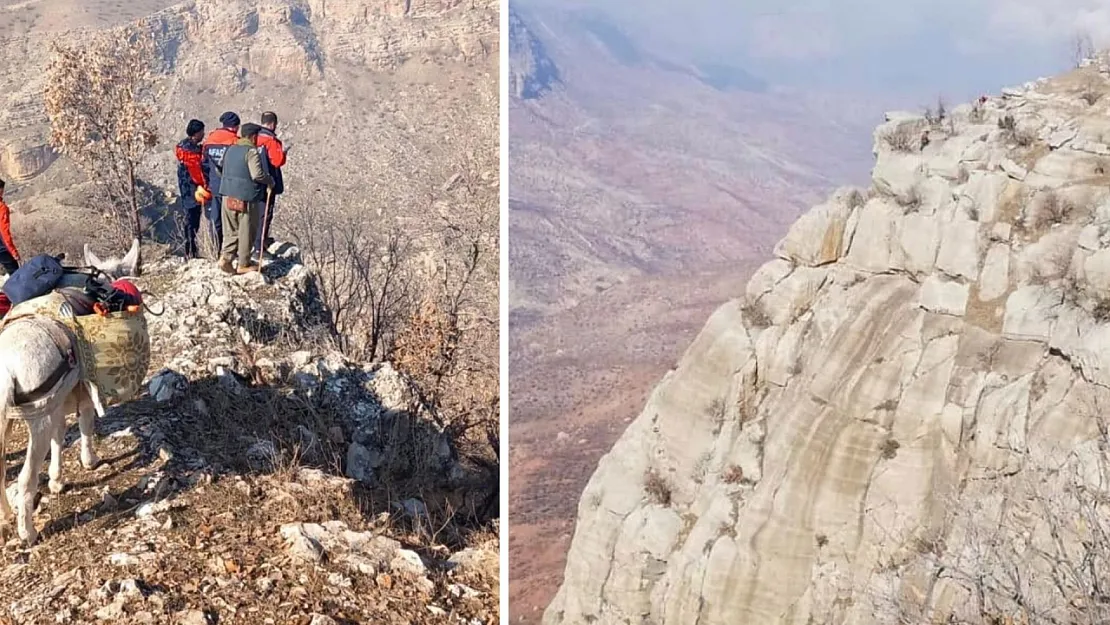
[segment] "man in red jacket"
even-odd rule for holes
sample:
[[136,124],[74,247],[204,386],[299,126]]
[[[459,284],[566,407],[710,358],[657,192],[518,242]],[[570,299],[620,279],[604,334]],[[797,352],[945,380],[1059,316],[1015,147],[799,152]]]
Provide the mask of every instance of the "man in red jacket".
[[194,119],[189,121],[186,127],[186,137],[175,148],[175,155],[178,162],[178,187],[182,205],[185,211],[185,258],[190,259],[199,257],[196,238],[200,226],[203,197],[198,197],[198,190],[204,190],[206,196],[209,176],[207,161],[204,157],[201,145],[204,139],[205,129],[203,122]]
[[20,256],[12,237],[10,229],[10,209],[4,201],[3,197],[5,186],[5,182],[0,179],[0,242],[2,242],[2,247],[0,247],[0,264],[9,276],[19,268]]
[[284,192],[282,172],[282,167],[286,164],[289,147],[283,145],[282,141],[276,135],[278,120],[276,113],[268,111],[262,114],[261,119],[262,129],[259,134],[257,142],[263,163],[269,166],[270,173],[275,183],[269,198],[269,202],[264,208],[265,220],[259,229],[259,239],[255,244],[259,251],[260,260],[273,241],[273,236],[266,236],[266,241],[261,240],[264,234],[269,235],[277,196]]
[[223,238],[221,214],[222,210],[222,199],[219,192],[220,186],[220,169],[224,152],[239,140],[238,133],[241,120],[237,114],[229,111],[222,114],[219,119],[221,127],[210,133],[205,140],[203,146],[204,157],[208,160],[209,176],[209,183],[208,190],[213,196],[209,202],[208,216],[211,222],[215,234],[217,249],[222,249]]

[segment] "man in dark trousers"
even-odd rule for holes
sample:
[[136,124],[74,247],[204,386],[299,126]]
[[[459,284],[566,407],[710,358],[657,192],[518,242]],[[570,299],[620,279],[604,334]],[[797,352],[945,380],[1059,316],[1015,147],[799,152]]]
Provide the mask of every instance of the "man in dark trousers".
[[[223,197],[222,211],[221,215],[224,239],[218,268],[227,273],[237,273],[242,274],[258,270],[258,266],[250,263],[252,244],[257,237],[261,210],[267,196],[267,190],[273,187],[274,181],[263,164],[257,141],[261,127],[249,122],[241,127],[239,140],[225,151],[219,169],[221,178],[220,193]],[[232,257],[238,255],[238,270],[232,267]]]
[[203,146],[204,154],[209,164],[209,190],[213,197],[209,204],[208,216],[214,231],[217,247],[222,250],[223,236],[222,223],[222,200],[220,192],[221,178],[219,170],[225,151],[238,141],[238,133],[241,119],[235,112],[224,112],[219,119],[222,127],[215,130],[209,134]]
[[185,212],[185,258],[190,259],[199,257],[196,238],[200,226],[203,198],[208,195],[208,163],[201,146],[204,139],[205,129],[203,122],[195,119],[189,121],[186,127],[186,136],[175,148],[175,155],[178,162],[177,172],[178,184],[182,207]]
[[[258,141],[258,146],[263,158],[264,163],[269,166],[269,171],[275,182],[267,204],[264,208],[265,221],[261,226],[258,240],[256,244],[259,251],[259,259],[263,256],[273,242],[273,238],[270,234],[276,200],[277,196],[283,193],[284,189],[282,169],[286,162],[289,148],[283,145],[282,141],[276,135],[278,120],[276,113],[269,111],[262,113],[261,120],[262,129],[259,134]],[[264,233],[267,241],[260,240]]]
[[2,246],[0,246],[0,264],[9,276],[15,272],[19,267],[20,257],[19,253],[13,241],[10,229],[10,210],[3,198],[5,186],[5,182],[0,179],[0,242],[2,242]]

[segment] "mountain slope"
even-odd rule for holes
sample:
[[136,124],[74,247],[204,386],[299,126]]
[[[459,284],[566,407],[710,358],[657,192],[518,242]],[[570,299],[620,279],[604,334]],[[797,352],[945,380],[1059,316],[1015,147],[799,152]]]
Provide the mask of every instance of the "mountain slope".
[[1106,138],[1110,67],[1105,62],[989,99],[983,107],[964,105],[938,123],[910,114],[893,114],[875,132],[876,163],[870,190],[842,189],[798,220],[739,297],[720,307],[599,467],[583,494],[563,585],[544,617],[545,623],[731,623],[1020,622],[1091,622],[1107,618],[1103,606],[1082,598],[1098,595],[1099,567],[1110,555],[1102,535],[1107,388],[1106,311],[1109,147]]
[[[81,468],[72,448],[63,458],[69,489],[58,495],[45,493],[34,517],[43,537],[30,552],[5,554],[10,563],[0,573],[0,615],[14,623],[141,623],[308,622],[448,623],[448,611],[486,624],[497,623],[497,541],[451,509],[473,509],[477,474],[461,458],[454,443],[416,399],[413,384],[389,363],[356,363],[314,341],[321,313],[316,274],[301,264],[295,250],[284,245],[280,260],[251,276],[227,277],[209,262],[172,259],[150,263],[138,284],[149,295],[152,365],[146,393],[111,409],[97,423],[97,451],[106,462],[92,472]],[[9,450],[22,453],[26,429],[17,423]]]
[[42,0],[32,6],[55,17],[0,39],[0,55],[21,60],[0,72],[0,172],[0,177],[17,182],[8,190],[17,238],[23,232],[74,227],[55,236],[83,241],[102,228],[94,227],[98,215],[87,215],[84,182],[64,160],[56,162],[47,145],[49,132],[41,95],[52,41],[77,42],[105,28],[140,22],[154,33],[163,57],[162,85],[164,92],[156,111],[161,140],[144,164],[142,178],[160,188],[176,193],[172,146],[181,139],[187,119],[203,119],[212,131],[222,111],[237,110],[245,121],[256,121],[263,110],[275,110],[281,119],[280,134],[293,146],[286,174],[289,201],[305,201],[322,191],[333,204],[371,202],[394,217],[410,217],[408,207],[426,201],[425,188],[439,188],[456,173],[466,154],[497,152],[497,2],[460,3],[455,0],[416,2],[393,0],[372,6],[350,1],[262,0],[147,2],[121,13],[106,2],[88,3],[106,17],[92,29],[81,29],[83,21],[60,18],[75,9],[61,0]]

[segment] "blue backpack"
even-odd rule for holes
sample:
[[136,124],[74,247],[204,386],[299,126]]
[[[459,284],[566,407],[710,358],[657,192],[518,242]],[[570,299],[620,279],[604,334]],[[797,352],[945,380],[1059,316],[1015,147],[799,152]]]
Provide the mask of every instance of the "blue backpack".
[[56,257],[44,253],[31,258],[14,272],[3,285],[2,290],[13,306],[51,292],[62,278],[64,273],[61,263]]

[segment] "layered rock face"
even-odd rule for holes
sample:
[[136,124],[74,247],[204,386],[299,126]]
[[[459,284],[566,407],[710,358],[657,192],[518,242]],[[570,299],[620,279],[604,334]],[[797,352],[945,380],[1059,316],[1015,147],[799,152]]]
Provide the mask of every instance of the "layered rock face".
[[[599,467],[583,494],[563,586],[545,615],[545,623],[647,623],[662,624],[939,622],[953,612],[964,619],[1034,603],[1042,610],[1069,610],[1091,592],[1078,580],[1060,585],[1044,552],[1079,563],[1094,531],[1080,510],[1072,514],[1055,495],[1105,488],[1100,435],[1110,401],[1110,164],[1107,67],[1096,62],[1070,74],[1038,82],[938,115],[891,114],[876,132],[872,190],[842,189],[798,220],[748,286],[746,296],[721,307]],[[1025,599],[1003,598],[1015,570]]]

